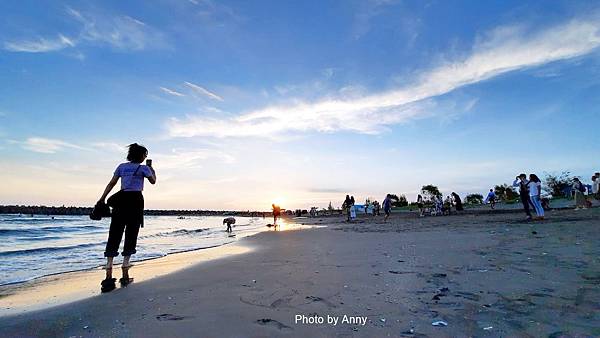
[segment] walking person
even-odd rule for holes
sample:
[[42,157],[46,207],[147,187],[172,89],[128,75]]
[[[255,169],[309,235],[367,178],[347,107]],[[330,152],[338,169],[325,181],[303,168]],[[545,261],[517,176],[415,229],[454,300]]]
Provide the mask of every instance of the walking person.
[[127,162],[119,165],[116,169],[112,178],[106,187],[98,203],[103,204],[106,197],[121,178],[121,190],[111,196],[108,200],[108,205],[113,208],[108,238],[104,255],[107,259],[106,270],[106,277],[101,284],[101,292],[108,292],[115,289],[115,280],[112,276],[113,260],[118,254],[119,245],[124,232],[125,236],[122,254],[123,256],[121,285],[126,286],[134,280],[129,277],[128,271],[131,266],[130,261],[131,255],[136,253],[136,247],[139,228],[143,226],[144,199],[142,194],[145,177],[152,184],[156,184],[156,174],[151,165],[151,160],[147,160],[145,165],[140,164],[146,159],[148,151],[144,146],[134,143],[128,146]]
[[352,202],[349,195],[346,195],[345,201],[343,203],[342,208],[346,214],[347,216],[347,222],[350,222],[350,207],[352,203]]
[[280,206],[273,204],[272,205],[272,211],[274,219],[274,221],[273,226],[276,227],[277,225],[277,221],[280,217],[281,213],[281,209],[282,210]]
[[532,216],[530,210],[530,206],[529,187],[528,189],[529,182],[526,174],[523,173],[516,177],[516,178],[512,185],[514,187],[519,187],[519,192],[521,201],[525,212],[527,216],[527,220],[531,220]]
[[544,209],[542,205],[541,196],[541,190],[542,186],[541,181],[535,174],[530,174],[529,179],[529,193],[531,201],[537,215],[537,219],[542,220],[544,219]]
[[594,199],[599,200],[600,198],[600,173],[595,173],[593,177],[592,175],[592,191],[594,198]]
[[419,194],[417,197],[417,205],[419,209],[419,213],[420,217],[423,217],[424,215],[424,206],[423,199],[422,195]]
[[387,194],[382,204],[385,215],[384,220],[385,223],[389,217],[391,213],[392,200],[390,194]]
[[575,195],[575,201],[576,207],[575,209],[577,210],[582,208],[585,209],[587,208],[586,201],[587,201],[584,194],[586,190],[585,186],[578,178],[574,178],[573,180],[574,182],[572,187]]
[[445,215],[447,211],[447,215],[451,215],[452,211],[452,200],[450,196],[447,196],[444,202],[444,213]]

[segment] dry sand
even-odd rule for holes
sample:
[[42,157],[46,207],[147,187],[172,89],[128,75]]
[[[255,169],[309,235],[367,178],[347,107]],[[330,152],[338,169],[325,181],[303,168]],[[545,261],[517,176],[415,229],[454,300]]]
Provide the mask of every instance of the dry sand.
[[[0,318],[1,335],[8,337],[40,336],[53,337],[240,337],[291,336],[317,337],[344,336],[368,337],[479,336],[527,337],[600,336],[600,209],[551,211],[544,222],[524,222],[521,213],[472,215],[418,218],[413,215],[393,215],[387,225],[369,216],[349,225],[338,218],[296,219],[296,222],[328,225],[319,229],[262,233],[242,240],[237,244],[250,248],[246,253],[204,262],[170,274],[134,284],[124,289],[48,309]],[[324,324],[295,323],[296,315],[324,318]],[[341,323],[343,316],[367,317],[365,325]],[[340,319],[336,326],[327,323],[327,317]],[[445,321],[447,326],[432,326],[434,321]]]

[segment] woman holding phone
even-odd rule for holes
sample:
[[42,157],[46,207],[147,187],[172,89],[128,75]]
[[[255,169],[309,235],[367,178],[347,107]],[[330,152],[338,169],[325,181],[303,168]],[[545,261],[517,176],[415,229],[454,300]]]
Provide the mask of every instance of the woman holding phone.
[[144,199],[142,193],[145,177],[152,184],[156,184],[156,175],[150,159],[146,160],[146,165],[141,164],[146,159],[148,151],[144,146],[134,143],[128,146],[127,162],[120,164],[116,169],[112,178],[106,187],[98,202],[103,204],[107,196],[121,178],[121,190],[109,197],[108,205],[112,207],[112,215],[108,239],[104,255],[107,259],[106,270],[106,277],[101,284],[101,292],[108,292],[115,289],[115,280],[112,276],[113,259],[117,256],[119,247],[123,233],[125,233],[125,239],[122,253],[123,257],[121,285],[126,286],[134,280],[127,275],[130,267],[130,256],[136,253],[136,246],[139,229],[143,224]]

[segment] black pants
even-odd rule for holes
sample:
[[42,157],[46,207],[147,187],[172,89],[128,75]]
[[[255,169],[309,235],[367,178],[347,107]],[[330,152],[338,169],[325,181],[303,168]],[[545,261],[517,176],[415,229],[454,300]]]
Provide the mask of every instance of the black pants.
[[529,194],[526,193],[526,194],[521,193],[520,196],[521,201],[524,208],[524,210],[527,216],[530,217],[532,216],[530,210],[530,199]]
[[143,223],[143,217],[144,201],[141,192],[126,192],[123,197],[118,206],[114,207],[112,213],[109,234],[104,257],[115,257],[119,255],[118,251],[123,234],[125,232],[125,237],[122,255],[129,256],[136,253],[137,238],[139,230]]

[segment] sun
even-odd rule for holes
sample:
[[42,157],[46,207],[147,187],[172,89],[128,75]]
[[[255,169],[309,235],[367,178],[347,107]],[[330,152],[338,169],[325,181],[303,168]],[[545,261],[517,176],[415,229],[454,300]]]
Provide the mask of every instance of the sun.
[[272,199],[272,203],[279,206],[282,206],[285,202],[286,201],[284,197],[280,196]]

